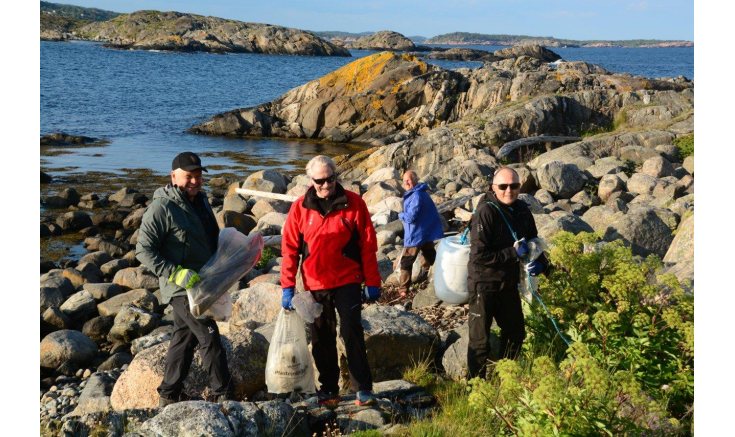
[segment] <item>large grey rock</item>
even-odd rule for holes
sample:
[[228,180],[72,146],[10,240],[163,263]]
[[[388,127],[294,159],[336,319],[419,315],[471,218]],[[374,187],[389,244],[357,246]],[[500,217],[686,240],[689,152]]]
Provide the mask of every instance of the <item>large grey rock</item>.
[[[448,338],[448,346],[442,357],[442,365],[447,375],[454,380],[459,380],[468,376],[468,364],[467,357],[469,338],[469,327],[466,322],[449,333]],[[490,332],[488,342],[491,360],[495,361],[499,358],[498,356],[500,348],[500,338],[492,332]]]
[[107,336],[111,342],[116,342],[124,344],[129,344],[135,339],[145,335],[154,329],[158,326],[158,318],[148,312],[136,307],[129,306],[124,308],[115,316],[114,323]]
[[134,189],[128,187],[124,187],[108,197],[109,200],[117,203],[121,202],[126,195],[133,193],[138,193],[138,191]]
[[400,180],[401,176],[395,168],[391,167],[386,167],[375,170],[369,177],[367,177],[361,184],[368,188],[378,182],[382,182],[393,179],[394,180]]
[[160,414],[146,421],[140,429],[146,435],[166,437],[191,436],[213,436],[222,437],[235,435],[230,427],[228,419],[220,409],[220,405],[203,401],[181,402],[167,406]]
[[98,347],[92,340],[80,332],[72,330],[60,330],[50,334],[43,339],[40,344],[40,368],[55,369],[66,361],[82,366],[87,364],[93,360],[98,351]]
[[284,176],[279,172],[272,170],[264,170],[251,174],[244,182],[241,188],[275,193],[286,193],[288,184]]
[[401,191],[385,182],[377,182],[368,189],[362,197],[369,208],[379,203],[389,197],[397,197],[400,199],[402,195]]
[[110,396],[116,380],[105,373],[98,372],[91,375],[87,381],[77,401],[77,406],[71,415],[80,415],[98,412],[106,412],[111,411]]
[[582,219],[591,226],[594,231],[605,233],[610,224],[624,213],[621,212],[617,212],[607,205],[593,206],[583,214]]
[[60,307],[67,297],[74,293],[75,288],[72,283],[68,278],[61,276],[50,277],[40,282],[40,313],[43,313],[48,307]]
[[222,411],[227,415],[231,426],[236,435],[263,437],[267,436],[309,435],[307,416],[295,409],[289,404],[279,401],[255,402],[224,402],[221,406]]
[[122,223],[124,229],[135,229],[139,228],[142,222],[143,216],[145,212],[145,208],[140,208],[133,211],[124,219]]
[[692,175],[694,175],[694,156],[692,155],[693,156],[686,157],[682,165],[684,169]]
[[246,235],[247,235],[257,226],[257,221],[251,216],[232,211],[220,211],[215,215],[219,228],[231,227]]
[[673,231],[676,227],[676,215],[671,211],[664,209],[657,209],[646,206],[634,206],[627,213],[611,223],[605,236],[606,241],[621,239],[631,246],[632,251],[636,255],[646,256],[653,254],[663,257],[669,248],[673,239]]
[[100,315],[105,315],[116,316],[124,307],[132,306],[143,309],[150,312],[156,312],[158,305],[158,300],[154,294],[145,289],[137,289],[122,293],[114,296],[105,301],[98,304],[97,308]]
[[247,214],[251,211],[251,206],[244,197],[236,193],[233,193],[225,196],[223,204],[223,211],[233,211],[237,212],[241,214]]
[[87,336],[98,344],[107,340],[107,336],[114,323],[114,316],[99,316],[85,322],[82,328],[82,333]]
[[[122,373],[113,390],[111,401],[113,408],[117,411],[138,408],[156,408],[158,404],[158,394],[156,389],[163,378],[168,341],[144,350],[136,355],[126,371]],[[227,355],[228,366],[231,373],[235,399],[241,399],[253,395],[265,386],[265,367],[267,356],[268,344],[263,336],[247,329],[238,329],[222,335],[222,343]],[[187,393],[209,395],[209,377],[207,372],[203,369],[200,352],[197,350],[188,376],[184,383],[184,389]]]
[[603,203],[607,201],[612,193],[622,191],[625,187],[625,185],[618,175],[614,174],[608,174],[601,177],[598,186],[598,195]]
[[101,211],[96,213],[91,216],[92,223],[96,226],[100,228],[113,229],[118,229],[123,227],[123,220],[125,219],[125,215],[123,213],[116,211]]
[[[434,355],[438,349],[440,344],[439,335],[436,329],[416,314],[404,312],[392,307],[371,305],[362,312],[362,323],[365,333],[365,339],[368,361],[373,374],[373,381],[381,381],[400,378],[403,369],[413,363]],[[339,346],[340,353],[344,354],[344,346],[340,339]]]
[[87,213],[80,211],[74,211],[65,213],[57,217],[56,223],[62,230],[67,231],[80,230],[94,225],[90,217]]
[[170,340],[172,335],[172,328],[164,331],[156,332],[164,328],[170,328],[170,324],[169,326],[163,326],[158,328],[149,334],[135,339],[132,341],[131,348],[131,354],[136,355],[146,349]]
[[556,211],[549,214],[538,215],[534,214],[534,217],[539,237],[548,242],[559,232],[566,231],[575,234],[582,232],[593,232],[593,228],[577,215],[564,211]]
[[657,179],[646,174],[640,173],[636,173],[631,176],[626,185],[628,192],[635,194],[652,194],[658,182]]
[[83,290],[76,293],[71,296],[61,305],[60,310],[62,311],[73,320],[80,322],[86,321],[88,317],[95,312],[97,303],[92,294],[88,290]]
[[684,219],[679,225],[676,231],[676,235],[673,240],[663,259],[664,262],[678,263],[691,260],[693,263],[694,257],[694,214],[691,214],[688,218]]
[[[523,193],[519,195],[518,199],[526,203],[533,214],[543,214],[544,212],[543,206],[540,201],[530,194]],[[475,209],[477,208],[472,208]]]
[[660,156],[656,156],[648,159],[643,163],[640,173],[648,175],[654,178],[660,178],[670,176],[674,173],[674,169],[671,164],[668,160]]
[[122,367],[131,363],[133,358],[131,354],[120,352],[114,354],[97,367],[97,371],[109,371],[117,369],[121,369]]
[[117,259],[108,262],[99,267],[102,274],[108,277],[113,277],[117,272],[121,270],[129,267],[128,261],[124,259]]
[[70,329],[73,327],[74,323],[69,317],[58,308],[53,306],[46,309],[42,314],[42,336],[54,331],[65,329]]
[[279,285],[270,283],[261,282],[253,285],[247,289],[241,291],[237,300],[233,306],[233,314],[229,324],[236,326],[247,326],[252,329],[266,324],[275,320],[281,308],[280,302],[282,291]]
[[82,263],[91,263],[95,265],[99,268],[104,264],[113,260],[112,256],[108,253],[104,251],[97,251],[92,253],[87,254],[82,257],[79,262]]
[[347,415],[345,422],[347,422],[344,427],[345,429],[345,435],[349,435],[360,431],[375,430],[381,428],[388,423],[382,412],[376,409],[371,408],[360,410],[353,414]]
[[427,288],[418,292],[414,297],[412,304],[412,308],[415,309],[432,306],[441,302],[441,300],[436,297],[433,280]]
[[537,178],[540,186],[551,193],[555,196],[561,198],[569,198],[582,189],[585,183],[585,178],[575,164],[566,164],[561,161],[550,161],[538,168],[537,173]]
[[113,278],[113,282],[121,286],[124,290],[128,290],[144,288],[151,291],[159,288],[159,279],[149,270],[143,266],[131,267],[123,269],[117,272]]
[[608,157],[604,158],[601,158],[596,161],[594,165],[585,169],[596,179],[600,179],[604,176],[610,174],[615,174],[623,171],[625,164],[622,160],[616,157]]
[[641,164],[648,159],[653,157],[660,156],[660,152],[659,152],[652,148],[643,146],[628,146],[620,148],[619,157],[622,159],[631,161],[637,164]]
[[271,199],[260,199],[253,205],[251,213],[256,218],[254,219],[259,220],[270,213],[276,213],[287,214],[291,206],[291,202]]
[[83,289],[89,291],[95,299],[99,302],[104,301],[123,293],[123,289],[118,284],[110,283],[88,283],[83,285]]

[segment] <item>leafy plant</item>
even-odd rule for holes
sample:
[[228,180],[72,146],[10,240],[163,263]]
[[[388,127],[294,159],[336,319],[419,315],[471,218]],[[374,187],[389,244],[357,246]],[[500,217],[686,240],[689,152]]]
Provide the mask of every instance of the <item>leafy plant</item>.
[[694,156],[694,134],[686,136],[677,138],[673,140],[673,144],[679,147],[679,158],[683,163],[683,160],[689,156]]
[[637,164],[633,161],[628,159],[624,159],[623,162],[624,162],[623,169],[623,173],[630,177],[636,172]]
[[269,247],[265,247],[262,252],[261,257],[255,267],[259,270],[262,270],[266,268],[270,260],[276,258],[275,252]]
[[437,377],[433,370],[432,360],[428,357],[415,361],[411,358],[412,365],[406,368],[403,372],[402,378],[407,381],[426,388],[433,387]]

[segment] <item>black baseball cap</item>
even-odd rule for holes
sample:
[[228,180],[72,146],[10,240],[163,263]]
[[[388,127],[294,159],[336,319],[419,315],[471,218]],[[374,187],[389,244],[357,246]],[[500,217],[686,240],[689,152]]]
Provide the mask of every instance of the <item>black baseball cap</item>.
[[206,168],[201,165],[201,161],[199,157],[192,152],[182,152],[173,159],[172,166],[172,170],[180,169],[188,171],[199,169],[205,172],[208,172]]

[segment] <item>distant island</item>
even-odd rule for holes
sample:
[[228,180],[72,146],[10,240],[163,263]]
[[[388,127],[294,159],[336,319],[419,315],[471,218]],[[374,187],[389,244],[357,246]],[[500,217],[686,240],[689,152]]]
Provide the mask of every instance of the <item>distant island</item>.
[[524,44],[536,44],[547,47],[633,47],[637,48],[650,47],[693,47],[694,43],[689,41],[673,40],[640,39],[624,40],[580,40],[562,39],[551,37],[542,37],[522,35],[498,35],[461,32],[454,32],[433,37],[425,40],[423,44],[466,45],[485,45],[508,46]]

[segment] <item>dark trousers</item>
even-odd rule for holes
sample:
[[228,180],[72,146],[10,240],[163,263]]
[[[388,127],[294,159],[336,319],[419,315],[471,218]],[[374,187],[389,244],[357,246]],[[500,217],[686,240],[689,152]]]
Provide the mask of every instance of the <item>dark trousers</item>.
[[419,246],[413,247],[404,247],[400,262],[401,275],[400,276],[399,292],[403,294],[407,293],[410,289],[412,282],[412,271],[413,265],[420,250],[423,256],[422,265],[423,270],[428,272],[429,268],[435,263],[436,253],[432,240]]
[[321,385],[321,390],[328,393],[338,393],[340,372],[337,354],[337,327],[336,312],[340,318],[340,334],[345,344],[349,371],[352,387],[355,391],[362,390],[372,390],[372,377],[367,358],[363,327],[361,323],[362,288],[360,284],[348,284],[337,288],[311,292],[317,302],[323,305],[323,312],[312,325],[312,354],[319,373],[319,381]]
[[522,344],[526,334],[520,296],[516,285],[477,284],[474,291],[470,293],[469,315],[468,319],[469,327],[468,366],[470,378],[477,376],[485,377],[486,365],[489,355],[489,331],[494,317],[501,330],[501,343],[498,357],[516,359],[520,352]]
[[173,298],[170,302],[174,312],[174,329],[166,357],[165,371],[163,380],[157,391],[162,398],[177,399],[181,393],[192,362],[196,344],[200,344],[200,352],[204,369],[208,373],[213,396],[227,394],[231,380],[231,376],[228,369],[226,353],[221,343],[220,335],[215,321],[210,319],[202,320],[196,318],[189,312],[187,296],[179,296]]

